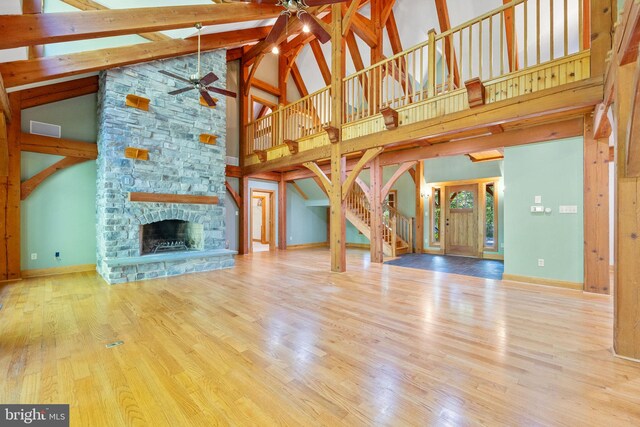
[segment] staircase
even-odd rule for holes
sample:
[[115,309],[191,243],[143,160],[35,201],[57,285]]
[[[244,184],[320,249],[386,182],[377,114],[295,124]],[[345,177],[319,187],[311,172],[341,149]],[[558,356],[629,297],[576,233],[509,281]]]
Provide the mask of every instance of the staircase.
[[[408,253],[412,251],[413,243],[412,239],[413,233],[413,219],[400,214],[397,210],[385,203],[383,206],[383,251],[385,255],[394,257],[403,254]],[[371,216],[372,210],[367,196],[360,187],[354,186],[347,198],[346,203],[346,218],[364,235],[369,239],[371,238]]]

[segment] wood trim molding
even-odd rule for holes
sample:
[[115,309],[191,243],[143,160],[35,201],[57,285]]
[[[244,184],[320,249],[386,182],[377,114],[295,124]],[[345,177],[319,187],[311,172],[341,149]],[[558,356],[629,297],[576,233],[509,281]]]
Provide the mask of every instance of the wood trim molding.
[[242,205],[242,199],[238,192],[235,191],[228,181],[225,181],[225,186],[227,190],[232,197],[237,207],[240,208]]
[[207,204],[211,205],[218,204],[219,200],[217,196],[207,196],[189,195],[171,194],[155,193],[129,192],[129,199],[131,202],[154,203],[164,203],[187,204]]
[[302,249],[321,248],[328,248],[329,246],[329,242],[318,242],[316,243],[311,243],[292,245],[287,245],[287,250],[298,250]]
[[21,146],[22,151],[73,157],[79,157],[92,160],[97,159],[98,151],[97,144],[71,140],[60,138],[56,138],[26,133],[22,132],[20,136]]
[[89,272],[94,272],[96,269],[96,264],[83,264],[81,265],[69,266],[39,269],[24,270],[21,272],[23,280],[24,279],[67,274]]
[[538,285],[557,287],[582,291],[585,284],[578,282],[572,282],[541,278],[524,276],[508,274],[503,274],[503,281],[521,282],[522,283]]

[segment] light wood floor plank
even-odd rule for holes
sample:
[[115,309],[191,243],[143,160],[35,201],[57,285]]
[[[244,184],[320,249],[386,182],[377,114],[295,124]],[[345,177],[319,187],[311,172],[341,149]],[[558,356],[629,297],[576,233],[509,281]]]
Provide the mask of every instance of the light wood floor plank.
[[[0,286],[0,377],[0,403],[70,403],[72,425],[183,425],[306,425],[567,425],[640,425],[640,365],[612,356],[612,298],[570,290],[504,282],[369,263],[365,251],[349,251],[349,273],[330,273],[326,248],[287,252],[262,252],[238,258],[235,269],[109,287],[92,272],[32,279]],[[108,350],[104,345],[120,339],[126,344]]]

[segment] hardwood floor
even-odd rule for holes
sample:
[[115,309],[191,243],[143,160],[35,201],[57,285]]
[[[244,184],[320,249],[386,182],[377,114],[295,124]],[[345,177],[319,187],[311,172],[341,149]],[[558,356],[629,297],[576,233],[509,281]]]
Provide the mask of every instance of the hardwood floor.
[[[369,265],[365,251],[348,252],[349,273],[330,274],[328,250],[316,249],[271,253],[265,252],[237,258],[236,269],[110,287],[92,273],[33,279],[2,286],[0,290],[0,395],[0,403],[70,403],[72,426],[129,425],[182,426],[241,425],[513,425],[619,426],[640,424],[640,365],[612,356],[612,298],[569,290],[525,285],[383,265]],[[108,349],[104,344],[123,339],[124,345]]]

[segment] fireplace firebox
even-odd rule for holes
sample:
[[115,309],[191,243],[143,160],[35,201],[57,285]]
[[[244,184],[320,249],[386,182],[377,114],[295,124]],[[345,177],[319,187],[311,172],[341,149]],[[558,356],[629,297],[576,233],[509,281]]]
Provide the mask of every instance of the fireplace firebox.
[[147,224],[141,225],[141,255],[146,255],[167,252],[190,251],[198,251],[204,249],[203,229],[203,224],[180,220],[164,220]]

